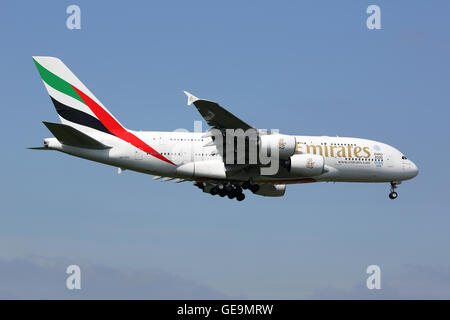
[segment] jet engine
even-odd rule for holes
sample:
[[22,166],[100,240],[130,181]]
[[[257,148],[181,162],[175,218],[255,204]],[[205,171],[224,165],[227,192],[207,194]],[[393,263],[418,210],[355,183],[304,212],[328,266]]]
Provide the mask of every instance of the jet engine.
[[285,194],[286,186],[285,184],[263,184],[259,185],[259,190],[254,193],[261,196],[277,197],[281,197]]
[[268,156],[271,156],[271,150],[278,150],[280,159],[287,158],[295,154],[297,144],[294,136],[279,134],[271,134],[269,135],[263,135],[259,136],[258,146],[261,153]]
[[282,160],[281,165],[286,168],[291,175],[295,176],[310,177],[319,175],[324,172],[324,159],[322,155],[310,154],[295,154],[286,160]]

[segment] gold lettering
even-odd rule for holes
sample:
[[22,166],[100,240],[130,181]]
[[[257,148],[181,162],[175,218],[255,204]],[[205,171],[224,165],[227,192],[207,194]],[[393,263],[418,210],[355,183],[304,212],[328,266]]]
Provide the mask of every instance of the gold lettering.
[[309,145],[305,146],[307,147],[307,153],[311,153],[311,148],[313,149],[313,153],[316,154],[317,154],[317,148],[319,148],[320,154],[321,155],[323,155],[322,147],[319,145]]
[[338,157],[346,157],[345,147],[343,146],[337,146],[342,149],[338,151],[337,154]]
[[367,155],[365,158],[370,158],[371,154],[369,151],[369,147],[364,147],[363,150]]
[[335,146],[330,146],[330,156],[333,157],[334,157],[334,150]]
[[303,149],[302,151],[303,146],[301,146],[305,144],[303,142],[299,142],[297,145],[297,149],[296,151],[300,152],[298,153],[303,153]]
[[355,157],[359,158],[363,157],[358,154],[362,151],[362,148],[358,146],[357,145],[354,149],[354,153]]
[[347,145],[348,151],[348,157],[352,157],[352,147],[349,143],[349,145]]
[[325,158],[326,157],[328,157],[328,149],[327,145],[324,145]]

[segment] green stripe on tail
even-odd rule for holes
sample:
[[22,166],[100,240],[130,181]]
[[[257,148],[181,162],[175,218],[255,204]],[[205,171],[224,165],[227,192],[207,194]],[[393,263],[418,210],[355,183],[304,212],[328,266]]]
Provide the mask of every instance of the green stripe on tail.
[[85,103],[69,83],[62,79],[45,68],[41,65],[34,59],[33,60],[38,70],[43,81],[54,89],[59,91],[78,100],[84,104]]

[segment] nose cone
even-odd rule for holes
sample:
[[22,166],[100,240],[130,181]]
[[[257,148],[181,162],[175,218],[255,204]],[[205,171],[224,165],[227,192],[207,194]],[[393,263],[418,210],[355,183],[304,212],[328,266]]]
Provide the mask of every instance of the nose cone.
[[419,171],[417,166],[411,161],[410,160],[410,165],[409,170],[408,170],[411,176],[411,178],[413,178],[417,176],[418,175],[418,171]]

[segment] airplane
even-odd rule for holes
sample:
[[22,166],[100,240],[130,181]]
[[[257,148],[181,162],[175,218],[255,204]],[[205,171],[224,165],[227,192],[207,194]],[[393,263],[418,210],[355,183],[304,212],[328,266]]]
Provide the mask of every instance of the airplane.
[[[188,106],[193,104],[211,128],[205,132],[174,132],[136,131],[125,128],[69,69],[60,59],[54,57],[34,56],[33,60],[36,66],[60,119],[60,123],[43,122],[54,137],[44,139],[43,146],[30,148],[40,150],[54,150],[78,157],[116,167],[119,173],[130,170],[155,176],[154,180],[181,182],[190,181],[203,192],[240,201],[245,199],[244,190],[249,190],[255,195],[274,197],[284,196],[288,184],[320,182],[341,182],[390,183],[389,199],[396,199],[398,195],[395,190],[402,181],[414,178],[418,173],[418,167],[401,152],[392,146],[377,141],[359,138],[343,137],[288,135],[255,128],[237,117],[215,102],[200,99],[185,91],[188,98]],[[230,131],[251,131],[253,135],[244,136],[244,148],[236,149],[237,140],[224,133]],[[263,155],[277,155],[271,163],[263,162]],[[271,164],[276,164],[275,173],[266,174]],[[253,147],[259,152],[251,159]],[[232,144],[230,150],[224,147]],[[236,153],[243,150],[243,156]]]

